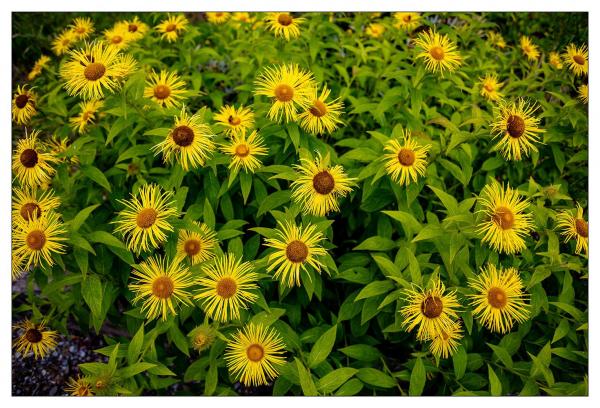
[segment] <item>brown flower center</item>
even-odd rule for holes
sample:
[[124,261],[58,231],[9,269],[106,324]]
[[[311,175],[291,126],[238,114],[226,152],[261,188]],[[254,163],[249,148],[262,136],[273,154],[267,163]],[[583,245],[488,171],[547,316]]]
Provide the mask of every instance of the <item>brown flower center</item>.
[[106,71],[106,67],[101,63],[100,63],[95,62],[91,63],[85,68],[84,73],[85,78],[90,81],[95,81],[99,79],[104,75]]
[[175,30],[176,30],[177,26],[177,25],[172,23],[168,25],[167,24],[166,31],[167,32],[171,32]]
[[62,40],[62,45],[65,46],[69,46],[71,41],[70,40],[65,38],[65,39]]
[[262,346],[258,344],[252,344],[247,348],[246,352],[248,359],[253,362],[257,362],[261,360],[263,358],[264,354],[264,350]]
[[179,146],[185,147],[191,145],[194,139],[194,133],[192,129],[187,126],[183,125],[179,126],[173,130],[173,141]]
[[93,114],[94,113],[88,112],[90,111],[85,111],[82,115],[82,121],[87,122]]
[[588,224],[585,220],[581,219],[576,219],[575,224],[577,232],[581,237],[588,238]]
[[173,281],[170,277],[166,276],[162,276],[155,279],[152,285],[152,291],[153,295],[159,298],[164,299],[170,298],[174,291],[174,285]]
[[195,239],[188,239],[184,244],[184,250],[188,256],[192,256],[196,255],[200,252],[201,248],[201,244],[199,240]]
[[123,40],[122,36],[116,35],[111,38],[111,42],[114,44],[118,44],[122,42]]
[[26,239],[26,243],[28,247],[32,250],[41,250],[44,246],[46,242],[46,237],[44,232],[40,230],[33,230],[27,234]]
[[206,334],[199,333],[201,334],[196,335],[194,339],[194,343],[195,347],[200,348],[204,347],[208,342],[208,336],[204,335]]
[[160,84],[154,87],[154,96],[158,99],[162,100],[167,98],[170,96],[171,92],[170,88],[166,85],[162,84]]
[[525,128],[525,121],[520,116],[514,115],[510,115],[507,120],[507,131],[511,137],[516,138],[520,137],[523,135]]
[[38,162],[38,156],[37,152],[33,149],[26,149],[21,153],[20,157],[20,161],[24,167],[31,168],[36,166]]
[[488,290],[488,302],[492,307],[500,309],[504,307],[507,303],[507,297],[506,292],[502,289],[498,287],[493,287]]
[[321,117],[327,114],[327,106],[321,101],[317,99],[313,103],[313,105],[309,110],[312,115],[317,117]]
[[218,295],[223,298],[227,299],[235,295],[237,291],[237,283],[233,279],[228,277],[224,277],[219,280],[216,285],[216,291]]
[[27,103],[29,100],[29,96],[25,94],[20,94],[22,95],[18,95],[15,100],[15,104],[19,109],[23,109],[27,104]]
[[137,32],[138,28],[139,27],[135,24],[129,24],[128,27],[128,31],[131,32]]
[[328,171],[324,170],[316,174],[313,178],[313,187],[318,194],[326,195],[330,193],[334,189],[335,185],[335,181],[332,175]]
[[40,217],[42,213],[41,209],[38,204],[29,202],[23,205],[20,210],[20,214],[23,219],[27,221],[28,221],[35,215],[36,219]]
[[137,215],[136,220],[138,227],[145,229],[151,227],[155,222],[159,213],[153,208],[143,208]]
[[35,328],[31,328],[26,331],[25,336],[28,342],[33,343],[37,343],[41,341],[43,337],[42,333],[37,329]]
[[81,26],[79,28],[78,26],[75,30],[77,34],[83,34],[85,32],[85,28]]
[[432,319],[436,318],[441,315],[443,309],[443,305],[442,300],[438,297],[430,295],[422,301],[421,306],[421,311],[425,317]]
[[498,226],[504,230],[510,229],[514,225],[515,217],[513,213],[509,208],[503,206],[499,206],[496,210],[494,214],[492,215],[492,219]]
[[287,245],[286,250],[286,256],[289,261],[295,263],[300,263],[305,261],[308,255],[308,249],[307,245],[303,242],[299,240],[294,240]]
[[412,17],[411,15],[406,15],[403,17],[403,21],[406,23],[410,22]]
[[78,397],[79,396],[89,396],[90,394],[90,390],[88,386],[84,385],[81,385],[77,390]]
[[403,165],[406,166],[411,166],[415,161],[415,154],[412,150],[404,148],[402,148],[398,153],[397,157],[399,162]]
[[583,56],[579,55],[575,55],[574,54],[573,59],[576,63],[580,65],[584,65],[585,64],[585,60]]
[[444,59],[445,54],[444,49],[438,46],[435,46],[430,49],[430,54],[432,58],[439,61]]
[[279,14],[278,19],[278,23],[283,26],[288,26],[293,23],[293,18],[288,14],[283,13],[285,14]]
[[489,83],[484,85],[484,89],[488,92],[490,92],[494,91],[494,87],[490,84]]
[[281,102],[288,102],[292,100],[294,95],[294,91],[292,87],[286,84],[281,84],[276,87],[274,92],[275,94],[276,99],[280,101]]
[[228,119],[229,124],[233,126],[236,126],[240,124],[241,123],[241,119],[239,117],[230,115]]
[[236,156],[240,157],[241,158],[247,157],[249,155],[250,151],[247,145],[242,143],[243,144],[240,144],[236,147],[235,152]]

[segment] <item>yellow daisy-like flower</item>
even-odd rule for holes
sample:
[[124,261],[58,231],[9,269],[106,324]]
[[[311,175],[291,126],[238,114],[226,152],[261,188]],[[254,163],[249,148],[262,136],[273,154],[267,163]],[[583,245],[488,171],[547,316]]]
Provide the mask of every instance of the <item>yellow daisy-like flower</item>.
[[57,157],[58,161],[68,163],[72,165],[78,165],[79,161],[78,157],[72,155],[67,157],[67,153],[69,145],[69,138],[65,137],[61,139],[55,133],[50,139],[46,141],[46,145],[50,152]]
[[506,47],[506,43],[502,35],[493,31],[489,31],[487,35],[487,40],[493,45],[501,49],[503,49]]
[[498,78],[496,74],[486,74],[486,76],[479,79],[481,83],[481,87],[480,94],[485,97],[489,100],[494,101],[501,99],[504,95],[498,91],[503,85],[504,83],[498,82]]
[[57,331],[47,330],[47,323],[45,319],[39,324],[34,324],[31,320],[27,319],[13,326],[13,329],[22,332],[13,344],[13,346],[17,352],[21,353],[23,357],[27,357],[31,351],[37,361],[38,358],[44,358],[56,347],[58,336]]
[[123,234],[127,241],[128,248],[139,254],[143,251],[157,248],[162,243],[166,240],[166,232],[173,232],[173,227],[169,221],[169,218],[178,216],[174,201],[171,201],[173,193],[169,191],[164,193],[159,185],[149,184],[140,187],[138,197],[132,194],[130,200],[117,200],[127,208],[119,212],[119,219],[113,222],[117,225],[115,231]]
[[311,104],[307,110],[299,115],[297,119],[304,130],[313,134],[332,133],[342,121],[339,118],[343,111],[343,103],[339,101],[339,98],[329,102],[326,101],[331,91],[324,85],[320,95],[318,95],[317,88],[313,88],[311,98]]
[[69,378],[67,383],[63,390],[71,396],[81,396],[79,397],[93,396],[94,395],[90,381],[87,377],[81,377],[79,374],[76,379],[71,377]]
[[[242,23],[250,23],[254,22],[255,18],[251,17],[250,13],[246,12],[234,12],[232,15],[231,20],[235,22]],[[235,25],[239,27],[239,24]]]
[[214,135],[208,125],[204,123],[201,115],[197,113],[190,117],[183,106],[180,117],[175,117],[175,126],[170,131],[165,140],[154,146],[153,149],[157,154],[161,151],[165,162],[170,162],[174,157],[184,170],[204,166],[205,162],[210,156],[216,147],[213,141]]
[[200,353],[205,350],[209,348],[213,344],[215,339],[217,335],[217,331],[211,326],[207,324],[203,324],[194,328],[188,335],[189,342],[194,349]]
[[189,259],[191,265],[195,265],[213,258],[215,255],[214,249],[218,246],[218,239],[215,231],[214,231],[204,223],[193,222],[200,230],[200,232],[195,231],[181,230],[178,235],[177,250],[178,258],[182,259],[186,258]]
[[230,252],[216,259],[209,265],[202,268],[204,276],[196,282],[201,287],[199,293],[193,298],[202,300],[202,306],[205,311],[206,315],[217,321],[226,322],[230,320],[240,318],[240,309],[245,308],[259,297],[250,290],[259,288],[256,282],[258,276],[253,271],[252,265],[248,262],[243,262]]
[[534,61],[538,59],[540,55],[537,45],[534,44],[528,36],[522,36],[520,39],[520,46],[523,53],[530,60]]
[[585,45],[578,47],[574,44],[569,44],[566,49],[566,53],[563,53],[563,58],[565,62],[568,66],[571,71],[577,76],[586,75],[588,74],[588,52],[587,45]]
[[395,20],[394,27],[407,31],[411,31],[416,28],[420,25],[421,16],[420,13],[412,12],[394,12],[393,16]]
[[515,102],[501,101],[495,109],[495,121],[491,125],[493,138],[500,138],[494,149],[500,149],[504,157],[508,160],[521,160],[523,154],[528,158],[530,151],[538,151],[534,143],[539,143],[541,135],[545,130],[539,128],[540,118],[533,116],[538,108],[537,103],[528,103],[524,98],[520,98]]
[[147,82],[144,91],[144,97],[149,98],[160,105],[167,108],[176,107],[181,106],[181,100],[184,98],[186,83],[180,79],[176,72],[169,72],[165,70],[161,70],[160,73],[152,72]]
[[12,209],[12,215],[13,223],[15,223],[19,220],[28,221],[34,218],[41,218],[50,212],[56,209],[60,206],[60,199],[54,196],[54,192],[50,190],[43,192],[37,189],[32,189],[27,187],[23,188],[17,188],[13,188]]
[[457,299],[455,292],[445,293],[445,286],[439,278],[434,280],[430,289],[424,289],[417,287],[405,291],[407,305],[400,310],[404,318],[403,324],[410,333],[414,328],[418,326],[417,335],[417,339],[421,341],[433,339],[444,331],[448,332],[452,329],[454,322],[458,317],[457,310],[460,306]]
[[170,263],[164,258],[154,256],[139,264],[138,269],[132,269],[132,276],[133,282],[129,284],[129,289],[136,294],[132,303],[143,301],[141,311],[150,320],[160,317],[164,321],[169,316],[177,315],[176,307],[182,303],[192,305],[188,288],[193,285],[193,278],[188,268],[176,260]]
[[257,131],[253,131],[250,135],[246,137],[245,133],[233,134],[229,143],[222,145],[221,150],[227,155],[231,156],[231,161],[228,168],[238,171],[242,169],[253,174],[256,169],[262,166],[262,163],[257,156],[263,156],[267,154],[268,149],[264,147],[262,138],[258,135]]
[[226,22],[230,17],[230,13],[226,12],[206,12],[206,17],[209,22],[215,24],[222,24]]
[[54,262],[52,258],[52,253],[61,254],[65,252],[64,247],[60,242],[67,239],[64,235],[66,231],[57,214],[50,212],[39,218],[36,213],[30,214],[29,220],[17,219],[15,227],[13,231],[13,253],[17,258],[21,257],[25,268],[40,266],[43,260],[47,266],[52,266]]
[[99,110],[103,107],[103,100],[91,100],[79,103],[80,110],[80,114],[77,116],[69,119],[72,128],[79,133],[84,133],[89,125],[94,124],[97,118],[97,114]]
[[298,108],[304,111],[310,107],[314,93],[315,84],[312,73],[304,71],[294,64],[290,64],[271,68],[267,67],[265,70],[255,82],[256,88],[255,95],[264,95],[272,98],[273,104],[268,113],[269,119],[279,122],[283,120],[287,122],[296,120]]
[[401,185],[407,185],[412,182],[416,182],[419,176],[424,176],[426,171],[427,163],[427,154],[431,146],[429,145],[421,146],[418,142],[411,138],[411,133],[409,129],[403,132],[403,138],[402,143],[396,139],[391,139],[384,145],[384,151],[389,152],[384,154],[385,166],[387,172],[394,182],[398,182]]
[[589,89],[587,84],[583,84],[578,87],[578,97],[584,104],[588,104],[589,100]]
[[12,113],[12,120],[18,124],[18,125],[27,124],[33,116],[37,114],[36,105],[37,96],[31,89],[27,89],[27,85],[22,86],[24,87],[18,86],[13,96],[11,109]]
[[453,321],[449,327],[441,330],[440,332],[431,339],[429,350],[436,358],[446,358],[451,357],[458,348],[461,338],[463,337],[460,323],[457,321]]
[[174,16],[169,16],[154,28],[161,33],[161,39],[165,39],[169,42],[172,42],[178,39],[178,38],[183,32],[187,30],[188,21],[187,18],[182,15],[178,15]]
[[576,248],[575,253],[578,254],[583,250],[587,256],[588,254],[588,222],[583,217],[583,209],[578,203],[576,216],[573,216],[570,210],[563,211],[557,215],[557,227],[562,228],[562,234],[565,238],[565,243],[576,237]]
[[121,50],[127,47],[133,39],[128,30],[127,27],[122,24],[116,23],[112,28],[104,30],[103,32],[106,43],[115,47]]
[[69,51],[74,44],[78,40],[75,34],[72,30],[68,29],[69,30],[65,30],[54,39],[52,43],[52,49],[55,55],[59,56]]
[[24,263],[25,258],[23,255],[17,256],[12,250],[11,259],[11,276],[13,281],[15,281],[23,276],[27,272],[29,268],[25,268]]
[[38,140],[39,131],[34,130],[26,137],[18,141],[16,150],[13,157],[12,168],[14,174],[22,186],[35,187],[44,183],[49,183],[54,175],[55,171],[51,164],[57,161],[56,157],[50,153],[46,152],[44,147]]
[[426,69],[434,73],[439,72],[443,75],[445,70],[451,72],[457,69],[461,64],[462,59],[458,52],[455,44],[449,40],[448,35],[441,35],[433,30],[431,30],[420,33],[414,44],[420,47],[423,51],[418,54],[417,58],[425,59]]
[[266,385],[279,375],[278,369],[286,362],[283,356],[285,352],[285,345],[279,333],[274,328],[265,328],[261,325],[255,325],[250,322],[244,329],[237,332],[228,344],[225,354],[225,358],[231,375],[233,376],[246,386],[257,386]]
[[563,67],[562,61],[560,56],[559,53],[555,52],[550,52],[548,60],[550,65],[557,69],[562,69]]
[[144,35],[149,31],[149,26],[138,18],[138,16],[134,16],[134,18],[130,20],[125,20],[120,23],[126,29],[130,36],[131,40],[136,41],[144,37]]
[[275,269],[274,278],[280,281],[284,287],[300,286],[301,282],[300,278],[302,271],[307,272],[309,266],[319,274],[323,264],[318,257],[326,255],[326,250],[318,244],[324,239],[323,233],[318,232],[315,225],[300,226],[290,223],[285,224],[278,222],[279,227],[276,231],[278,237],[265,240],[265,245],[274,248],[276,251],[269,256],[267,272],[271,272]]
[[300,32],[299,25],[305,22],[306,18],[296,17],[293,16],[289,13],[283,12],[281,13],[270,13],[266,16],[265,20],[267,24],[267,28],[272,31],[273,31],[276,37],[283,37],[287,41],[300,36]]
[[480,274],[475,278],[469,280],[469,285],[477,294],[469,295],[473,308],[473,315],[490,331],[503,334],[511,330],[514,322],[523,323],[529,318],[529,312],[525,300],[527,296],[523,292],[523,285],[517,269],[511,267],[506,269],[498,268],[492,264],[488,264],[486,268],[482,268]]
[[121,87],[120,81],[132,68],[131,64],[133,60],[124,58],[124,56],[117,47],[100,42],[91,44],[86,44],[85,49],[75,50],[70,53],[71,59],[63,65],[60,71],[61,75],[65,81],[65,87],[69,95],[77,95],[85,99],[103,99],[105,91],[113,93]]
[[385,30],[385,26],[379,23],[370,23],[365,29],[365,33],[369,36],[374,38],[378,38],[380,37],[384,34]]
[[83,17],[79,17],[74,19],[73,23],[69,26],[77,40],[82,40],[88,38],[95,31],[93,22],[91,18]]
[[527,208],[529,204],[527,200],[522,200],[517,190],[512,190],[509,185],[505,190],[498,182],[494,182],[485,186],[482,191],[479,199],[483,207],[484,218],[478,227],[478,233],[483,235],[482,242],[487,243],[497,252],[512,254],[519,252],[526,248],[523,236],[526,236],[533,228],[532,215],[522,212]]
[[42,70],[46,67],[51,60],[50,57],[49,57],[45,55],[41,55],[39,59],[36,62],[30,73],[28,74],[27,79],[30,81],[34,79],[36,77],[41,74]]
[[245,134],[247,130],[251,129],[254,125],[254,114],[250,108],[240,106],[237,110],[234,106],[224,105],[217,114],[214,115],[214,120],[224,126],[226,134],[230,136],[235,135]]

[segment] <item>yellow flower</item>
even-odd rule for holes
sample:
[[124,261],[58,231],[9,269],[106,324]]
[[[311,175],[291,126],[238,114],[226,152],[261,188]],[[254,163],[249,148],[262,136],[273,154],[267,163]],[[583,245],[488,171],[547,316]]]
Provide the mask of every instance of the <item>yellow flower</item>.
[[65,30],[54,39],[52,43],[52,49],[55,54],[59,56],[67,52],[73,46],[77,39],[75,34],[71,29]]
[[497,252],[512,254],[519,252],[526,248],[523,237],[533,230],[532,215],[522,212],[527,208],[529,204],[527,200],[522,200],[517,190],[512,190],[509,185],[506,189],[495,181],[491,184],[486,185],[483,189],[479,199],[483,207],[484,218],[478,227],[478,233],[483,235],[482,242],[487,243]]
[[312,89],[311,104],[307,110],[299,115],[297,119],[304,130],[313,134],[332,133],[342,121],[339,118],[343,110],[343,104],[338,98],[330,102],[327,102],[330,92],[325,84],[319,96],[316,87]]
[[479,79],[481,83],[481,89],[480,94],[488,99],[492,101],[496,101],[503,98],[503,94],[498,91],[503,85],[503,83],[498,82],[498,78],[496,74],[486,74],[485,77]]
[[369,36],[374,38],[378,38],[382,36],[385,31],[385,26],[379,23],[371,23],[366,27],[365,32]]
[[166,108],[177,107],[181,106],[181,100],[184,99],[186,83],[180,79],[176,72],[169,72],[165,70],[161,70],[160,73],[152,72],[144,90],[144,97],[149,98],[155,102]]
[[138,16],[134,16],[134,18],[130,20],[125,20],[119,23],[125,28],[129,34],[129,36],[132,41],[136,41],[144,37],[144,35],[149,31],[149,26],[145,23],[139,20]]
[[207,324],[203,324],[194,328],[188,335],[189,340],[191,345],[196,351],[201,352],[209,348],[213,343],[217,335],[217,331],[211,326]]
[[578,87],[578,97],[584,104],[588,104],[589,100],[589,91],[588,86],[587,84],[583,84]]
[[250,13],[246,12],[234,12],[231,17],[232,21],[238,22],[237,26],[239,26],[239,23],[251,23],[254,22],[255,18],[251,17]]
[[176,260],[170,263],[164,258],[154,256],[139,264],[137,269],[132,269],[132,276],[133,282],[129,284],[129,289],[136,294],[132,302],[143,301],[141,312],[146,314],[147,318],[151,320],[160,317],[164,321],[169,316],[177,315],[175,308],[182,303],[191,305],[189,287],[193,285],[193,279],[188,268]]
[[178,215],[174,202],[170,201],[172,198],[172,192],[163,192],[159,185],[149,184],[140,187],[138,194],[140,198],[132,194],[130,200],[117,200],[121,203],[124,204],[126,208],[119,212],[119,219],[113,222],[117,225],[115,231],[123,234],[127,241],[128,248],[139,254],[143,251],[155,249],[166,240],[166,232],[174,231],[169,219]]
[[12,250],[11,259],[11,276],[13,281],[15,281],[22,277],[30,268],[25,269],[24,262],[25,258],[23,255],[17,256]]
[[458,52],[455,44],[449,40],[448,35],[441,35],[432,29],[419,34],[419,37],[415,40],[415,44],[423,50],[416,57],[425,59],[426,69],[434,73],[439,72],[443,75],[445,70],[451,72],[457,69],[461,64],[462,59]]
[[328,153],[324,159],[319,153],[314,161],[302,157],[301,164],[295,166],[299,173],[297,179],[291,184],[292,192],[292,199],[296,202],[301,204],[303,212],[318,216],[326,216],[330,211],[339,211],[338,199],[345,196],[352,191],[352,187],[355,179],[347,177],[341,165],[330,166],[330,159]]
[[193,222],[199,228],[199,232],[197,231],[180,230],[178,235],[177,250],[178,258],[182,259],[186,258],[189,259],[191,265],[195,265],[213,258],[215,255],[214,251],[218,244],[218,240],[214,231],[204,223]]
[[86,377],[82,377],[78,375],[77,379],[70,377],[64,389],[64,391],[68,393],[72,396],[78,396],[83,397],[88,396],[92,396],[94,395],[89,379]]
[[31,351],[37,360],[39,358],[44,358],[56,347],[58,335],[56,331],[46,330],[46,320],[43,320],[40,324],[36,324],[27,319],[13,326],[13,329],[22,332],[13,345],[17,352],[21,353],[22,357],[27,357]]
[[294,224],[286,222],[286,224],[278,222],[279,227],[276,231],[276,237],[267,239],[265,245],[274,248],[276,251],[269,256],[267,272],[271,272],[275,269],[274,278],[280,281],[284,287],[301,286],[301,271],[308,273],[308,267],[312,268],[315,272],[319,273],[324,264],[318,258],[326,255],[325,249],[318,244],[324,239],[323,234],[317,231],[316,226],[311,224],[306,226],[299,227]]
[[394,12],[393,16],[395,20],[394,27],[405,30],[406,31],[410,31],[416,28],[420,25],[421,16],[420,13],[412,12]]
[[389,153],[384,154],[385,166],[387,172],[394,182],[398,182],[401,185],[407,185],[412,182],[416,182],[419,176],[424,176],[426,171],[427,163],[427,154],[431,146],[429,145],[421,146],[418,142],[411,138],[411,134],[410,130],[406,130],[403,134],[402,144],[398,139],[391,139],[385,144],[384,150]]
[[563,211],[557,215],[557,227],[562,228],[562,234],[565,238],[565,243],[576,237],[576,248],[575,253],[580,254],[582,250],[588,255],[588,222],[583,217],[583,209],[578,203],[576,216],[573,216],[570,210]]
[[120,80],[132,70],[135,63],[131,58],[127,59],[117,47],[100,42],[85,45],[85,49],[71,51],[70,60],[63,65],[60,71],[61,75],[65,81],[65,87],[69,95],[77,95],[86,100],[103,98],[105,91],[112,93],[121,88]]
[[16,150],[13,157],[12,168],[14,174],[22,186],[35,187],[44,183],[50,182],[55,171],[50,164],[57,161],[56,157],[50,153],[46,152],[44,147],[38,140],[39,131],[33,130],[28,136],[18,141]]
[[270,13],[266,16],[265,20],[267,24],[267,28],[272,31],[273,31],[276,37],[283,37],[287,41],[293,38],[296,38],[300,36],[300,31],[299,26],[307,20],[305,18],[297,17],[293,17],[290,13],[282,12],[280,13]]
[[239,330],[228,343],[225,358],[231,375],[233,376],[246,386],[257,386],[266,385],[278,376],[278,370],[285,362],[283,355],[285,352],[285,346],[281,337],[275,329],[271,328],[265,328],[261,325],[256,325],[249,323],[243,330]]
[[37,218],[37,214],[30,214],[29,220],[17,219],[13,233],[13,253],[17,258],[21,258],[27,270],[31,266],[36,267],[42,265],[42,260],[46,262],[44,266],[51,266],[55,263],[52,258],[53,253],[60,254],[64,253],[64,245],[59,242],[67,240],[64,236],[66,231],[57,214],[50,212],[41,217]]
[[215,320],[223,322],[240,318],[240,309],[245,308],[259,297],[251,291],[259,287],[256,283],[258,276],[252,270],[252,265],[248,262],[243,262],[233,254],[228,253],[216,259],[210,264],[202,268],[203,277],[198,280],[197,284],[201,287],[199,293],[193,298],[202,300],[202,306],[207,316]]
[[256,131],[253,131],[247,138],[245,133],[236,134],[232,134],[230,143],[224,144],[221,148],[221,150],[232,158],[230,163],[229,168],[237,172],[241,169],[253,173],[257,168],[261,167],[262,163],[257,157],[266,155],[268,150],[263,144],[263,141]]
[[537,60],[540,55],[538,48],[535,44],[533,44],[530,38],[526,36],[522,36],[520,40],[520,44],[523,54],[527,56],[528,59],[533,61]]
[[132,40],[133,42],[133,36],[128,32],[128,27],[122,24],[116,23],[112,28],[104,30],[103,32],[106,43],[115,47],[121,50],[127,47]]
[[13,188],[12,209],[12,219],[14,224],[20,220],[27,221],[35,217],[39,219],[60,206],[60,199],[54,196],[54,192],[50,190],[43,192],[37,189],[32,189],[27,187],[23,188]]
[[84,17],[79,17],[74,19],[73,23],[69,27],[77,40],[82,40],[88,38],[95,31],[93,22],[90,18]]
[[431,343],[429,349],[433,355],[439,358],[447,358],[452,356],[459,346],[460,340],[463,337],[461,327],[459,321],[453,321],[448,328],[443,329],[431,339]]
[[230,17],[230,13],[224,12],[206,12],[206,17],[209,22],[215,24],[222,24],[226,22]]
[[585,45],[578,47],[574,44],[569,44],[566,49],[566,53],[563,53],[563,58],[565,62],[568,66],[571,71],[577,76],[586,75],[588,74],[588,52],[587,45]]
[[98,113],[99,109],[103,107],[103,100],[89,100],[91,101],[83,102],[79,103],[80,113],[78,116],[69,119],[70,124],[71,122],[71,127],[79,133],[84,133],[86,130],[88,125],[94,124],[97,118],[96,114]]
[[234,106],[224,105],[218,113],[214,115],[214,120],[216,121],[225,127],[225,132],[230,136],[243,134],[254,126],[254,114],[250,108],[240,106],[237,110]]
[[199,113],[189,116],[185,110],[184,106],[179,117],[175,117],[175,126],[170,131],[165,140],[151,148],[157,152],[162,152],[163,156],[165,162],[170,162],[174,157],[184,170],[204,166],[205,162],[210,156],[215,149],[215,145],[213,141],[214,135],[208,125],[204,123],[202,118]]
[[488,41],[493,45],[503,50],[506,46],[505,40],[504,39],[500,33],[492,32],[494,31],[489,31],[487,37]]
[[36,105],[37,96],[31,89],[27,89],[27,85],[22,86],[24,87],[18,86],[13,96],[11,109],[12,113],[12,120],[16,122],[19,125],[28,123],[33,116],[37,114]]
[[454,323],[454,319],[458,319],[457,310],[460,306],[457,299],[455,292],[450,292],[445,294],[445,286],[438,277],[432,284],[432,288],[428,289],[418,287],[404,291],[406,304],[400,311],[404,317],[403,324],[410,333],[414,328],[418,326],[417,335],[417,339],[421,341],[433,339],[444,331],[449,332],[452,328]]
[[555,52],[550,52],[549,57],[549,62],[554,68],[558,69],[562,69],[563,67],[562,61],[560,56],[559,53]]
[[529,313],[525,302],[526,296],[523,292],[523,284],[516,269],[511,267],[505,269],[497,268],[492,264],[488,264],[486,268],[482,268],[481,273],[475,278],[469,280],[469,285],[477,294],[469,295],[473,308],[473,315],[490,331],[503,334],[511,330],[514,322],[523,323],[528,319]]
[[295,64],[290,64],[271,68],[267,67],[265,70],[255,82],[256,88],[255,95],[264,95],[272,98],[273,104],[268,113],[269,119],[279,122],[283,120],[287,122],[296,120],[297,116],[297,109],[305,110],[310,107],[314,93],[315,84],[312,73],[307,72],[301,69]]
[[180,34],[187,30],[188,20],[182,15],[177,15],[175,16],[169,16],[158,25],[154,28],[158,31],[162,33],[161,39],[165,39],[169,42],[173,42],[178,38]]
[[500,138],[494,149],[500,149],[504,157],[508,160],[521,160],[523,154],[527,157],[531,151],[537,152],[537,147],[533,144],[540,142],[541,133],[546,132],[539,127],[540,118],[533,116],[538,108],[538,104],[526,102],[524,98],[520,98],[515,102],[501,101],[495,109],[495,122],[491,123],[493,138]]
[[45,55],[41,55],[39,59],[36,62],[30,73],[28,74],[27,79],[30,81],[34,79],[36,77],[41,74],[42,70],[46,67],[51,60],[50,57],[49,57]]

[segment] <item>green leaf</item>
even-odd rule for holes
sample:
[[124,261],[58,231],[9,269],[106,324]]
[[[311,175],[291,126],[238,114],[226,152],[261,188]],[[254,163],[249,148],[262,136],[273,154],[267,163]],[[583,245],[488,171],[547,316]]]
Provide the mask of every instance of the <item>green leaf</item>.
[[363,383],[359,379],[355,378],[348,381],[338,389],[338,391],[334,394],[337,396],[350,396],[358,394],[363,388]]
[[176,346],[182,353],[189,357],[189,345],[186,336],[182,333],[177,324],[173,324],[169,329],[169,334]]
[[278,308],[271,308],[267,311],[263,311],[254,315],[252,319],[251,318],[251,323],[257,325],[261,325],[267,327],[271,325],[275,322],[286,313],[286,309]]
[[389,280],[383,281],[375,281],[370,283],[361,290],[355,299],[355,301],[379,295],[385,293],[395,288],[395,283]]
[[87,207],[78,212],[78,213],[70,222],[70,226],[72,231],[78,231],[81,226],[89,216],[92,212],[93,210],[99,206],[99,204],[95,204]]
[[422,359],[418,357],[413,368],[410,376],[409,391],[409,396],[417,396],[421,395],[424,389],[425,384],[426,380],[426,371]]
[[339,351],[352,358],[361,361],[369,362],[373,362],[379,360],[382,356],[378,349],[372,346],[364,344],[355,344],[357,345],[352,345],[339,349]]
[[310,372],[302,363],[297,357],[294,357],[296,364],[300,381],[300,383],[304,396],[317,396],[318,392],[311,375]]
[[382,237],[378,236],[375,236],[367,238],[362,243],[352,249],[354,250],[358,250],[381,251],[388,251],[397,247],[397,244],[393,241],[387,238]]
[[315,343],[311,351],[308,359],[309,367],[314,368],[326,359],[331,352],[336,338],[337,325],[334,325],[323,334]]
[[218,375],[217,362],[214,360],[210,363],[205,382],[204,395],[208,396],[212,395],[216,389],[218,382]]
[[103,172],[97,168],[91,165],[82,165],[80,169],[83,174],[87,177],[101,186],[110,192],[111,192],[111,186]]
[[445,231],[438,225],[427,225],[410,241],[413,243],[434,238],[436,238],[445,234]]
[[96,316],[100,316],[101,312],[102,305],[103,291],[102,285],[98,276],[94,275],[88,275],[86,279],[82,283],[82,287],[81,289],[82,295],[86,303],[90,308],[92,314]]
[[512,368],[513,364],[512,358],[508,352],[505,348],[488,343],[486,343],[493,351],[494,353],[507,368]]
[[317,387],[320,392],[325,394],[333,392],[357,373],[358,371],[357,369],[348,367],[344,367],[332,371],[327,374],[323,377],[317,382]]
[[419,232],[422,228],[422,226],[414,216],[410,213],[402,211],[382,211],[383,213],[400,222],[407,233],[412,232]]
[[385,388],[391,388],[397,386],[396,380],[390,376],[381,371],[374,368],[367,367],[359,369],[356,375],[363,383],[376,387]]
[[569,332],[570,328],[569,321],[565,318],[563,318],[556,329],[553,337],[551,343],[554,343],[565,337]]
[[490,388],[490,392],[492,396],[498,396],[502,395],[502,385],[499,379],[494,371],[490,365],[488,363],[488,373]]
[[140,327],[132,339],[128,347],[127,354],[128,362],[130,365],[136,362],[138,358],[141,351],[144,339],[144,324],[142,323]]
[[215,215],[209,200],[206,197],[205,201],[203,213],[203,220],[206,225],[212,229],[214,229],[216,224]]
[[119,371],[119,377],[122,379],[126,379],[131,377],[142,372],[146,371],[151,368],[155,367],[155,364],[146,362],[138,362],[120,370]]
[[464,376],[467,366],[467,354],[463,344],[461,344],[457,349],[455,353],[452,355],[454,371],[456,379],[459,380]]
[[289,202],[291,197],[291,190],[282,190],[271,194],[264,199],[260,204],[259,208],[257,212],[257,216],[260,216],[271,210],[272,210],[284,204]]

